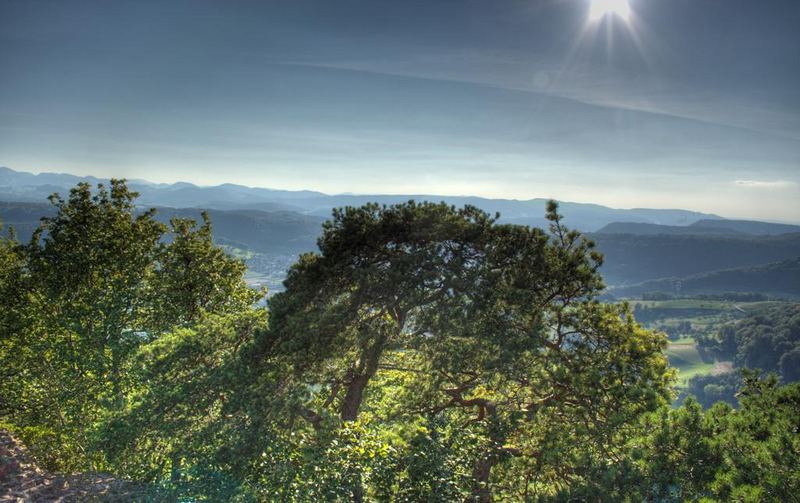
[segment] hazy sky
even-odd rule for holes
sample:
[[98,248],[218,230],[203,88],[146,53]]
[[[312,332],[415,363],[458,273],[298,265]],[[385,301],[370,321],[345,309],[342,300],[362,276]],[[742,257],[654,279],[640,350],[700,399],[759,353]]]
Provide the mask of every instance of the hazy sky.
[[550,197],[622,207],[679,207],[735,216],[800,221],[800,0],[630,0],[630,20],[614,15],[590,21],[590,0],[464,1],[437,0],[201,1],[69,1],[1,0],[0,11],[0,165],[33,172],[50,171],[208,184],[227,183],[329,192],[462,194],[515,198]]

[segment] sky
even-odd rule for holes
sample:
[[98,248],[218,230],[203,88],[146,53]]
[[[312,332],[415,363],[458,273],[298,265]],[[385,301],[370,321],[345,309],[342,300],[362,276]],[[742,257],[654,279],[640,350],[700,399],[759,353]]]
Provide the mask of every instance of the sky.
[[[310,189],[330,193],[421,193],[526,199],[544,197],[622,207],[683,208],[729,216],[800,222],[800,2],[794,0],[457,0],[125,1],[2,0],[0,10],[0,165],[23,171],[137,178],[160,182],[188,181],[205,185],[227,183],[285,189]],[[630,7],[630,15],[591,16],[593,1]]]

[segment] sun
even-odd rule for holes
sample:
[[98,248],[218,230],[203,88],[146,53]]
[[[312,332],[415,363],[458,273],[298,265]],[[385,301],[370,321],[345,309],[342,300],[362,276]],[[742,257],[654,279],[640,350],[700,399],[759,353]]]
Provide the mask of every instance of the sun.
[[627,0],[591,0],[589,15],[590,20],[597,21],[603,18],[607,15],[612,14],[618,16],[624,20],[628,20],[630,16],[631,12],[630,6]]

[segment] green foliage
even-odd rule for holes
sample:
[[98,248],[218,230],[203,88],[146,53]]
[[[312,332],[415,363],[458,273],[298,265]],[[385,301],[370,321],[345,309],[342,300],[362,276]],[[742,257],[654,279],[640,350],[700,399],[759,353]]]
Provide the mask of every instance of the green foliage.
[[244,481],[247,470],[270,449],[269,434],[251,424],[242,413],[243,408],[260,408],[265,403],[246,393],[252,379],[259,379],[243,363],[243,357],[252,347],[256,332],[263,329],[266,319],[264,309],[249,309],[237,314],[205,315],[191,328],[179,328],[142,347],[129,364],[129,378],[133,385],[126,407],[109,415],[98,432],[96,445],[103,450],[116,472],[135,479],[153,483],[166,500],[190,499],[197,501],[259,501],[258,492]]
[[[592,299],[603,286],[596,270],[602,261],[590,242],[562,226],[554,204],[549,208],[550,236],[538,229],[496,224],[488,215],[469,207],[459,210],[444,205],[410,203],[388,207],[374,205],[337,211],[324,229],[319,254],[307,254],[291,269],[284,292],[271,299],[271,323],[263,348],[265,357],[285,356],[291,362],[293,389],[314,390],[295,405],[299,413],[317,433],[337,423],[324,419],[337,417],[346,424],[367,414],[387,424],[398,420],[377,405],[386,403],[374,384],[387,372],[406,374],[391,409],[413,421],[444,415],[453,427],[473,430],[472,445],[458,470],[471,475],[465,486],[479,500],[489,500],[494,490],[512,492],[521,478],[537,478],[545,484],[552,483],[560,463],[570,465],[570,456],[545,456],[543,447],[578,440],[596,448],[608,448],[627,421],[664,403],[670,377],[663,354],[664,337],[639,329],[625,306],[605,306]],[[491,479],[494,470],[506,470],[503,482]],[[361,498],[357,484],[353,497]]]
[[244,263],[231,257],[213,243],[211,222],[207,213],[202,212],[203,223],[198,229],[194,220],[176,218],[171,220],[171,243],[161,248],[157,257],[157,266],[148,284],[148,318],[145,323],[148,333],[157,334],[179,327],[190,326],[198,321],[203,313],[238,313],[246,310],[264,295],[247,287],[242,278],[246,270]]
[[65,463],[51,468],[74,468],[81,465],[98,463],[99,459],[89,452],[89,431],[103,408],[113,406],[122,399],[121,365],[139,343],[135,322],[142,309],[146,278],[150,271],[163,228],[146,213],[134,218],[133,194],[121,182],[113,181],[110,191],[101,186],[94,196],[86,183],[72,190],[67,201],[55,195],[50,198],[58,213],[53,218],[45,218],[30,243],[20,250],[23,263],[16,280],[18,284],[14,298],[3,298],[15,321],[3,336],[2,367],[11,369],[14,400],[8,413],[16,425],[31,427],[50,438],[63,439],[76,456],[59,458]]
[[130,192],[123,181],[112,180],[110,188],[99,185],[94,194],[88,184],[79,184],[65,200],[55,193],[50,199],[56,215],[44,219],[29,243],[23,247],[4,240],[0,246],[2,303],[0,361],[6,378],[2,382],[3,416],[42,449],[49,444],[72,455],[44,454],[38,456],[48,468],[70,470],[89,467],[104,468],[103,454],[92,447],[94,430],[107,412],[121,409],[132,384],[125,367],[137,348],[175,326],[187,324],[204,312],[218,313],[239,312],[257,297],[242,282],[243,266],[212,246],[209,221],[196,231],[188,220],[173,223],[175,237],[165,245],[166,227],[152,219],[155,211],[135,212],[135,193]]
[[751,374],[744,377],[745,387],[739,392],[740,410],[733,411],[723,406],[712,408],[709,414],[721,433],[716,441],[724,459],[710,487],[721,501],[740,500],[759,501],[789,501],[796,497],[800,488],[800,439],[797,434],[800,429],[800,387],[797,383],[779,387],[774,375],[762,380]]
[[691,499],[692,495],[701,497],[721,460],[718,454],[712,448],[711,440],[713,429],[704,416],[701,406],[690,398],[679,409],[663,410],[646,420],[644,428],[646,433],[640,448],[647,449],[646,463],[641,463],[641,468],[652,488],[651,492],[656,498],[682,500]]
[[800,387],[796,384],[779,387],[774,377],[760,379],[752,374],[746,374],[744,387],[739,392],[741,406],[737,410],[722,402],[704,412],[698,403],[689,397],[678,409],[665,408],[645,416],[626,442],[617,459],[595,458],[593,476],[584,484],[575,484],[561,490],[554,499],[558,501],[573,501],[584,498],[620,501],[699,501],[716,502],[739,501],[794,501],[800,485],[800,442],[796,433],[800,424]]
[[[20,298],[20,282],[24,261],[21,247],[13,235],[6,238],[0,236],[0,299],[4,300],[0,314],[0,333],[5,334],[10,332],[18,321],[15,315],[16,310],[10,307],[17,306],[22,302]],[[2,398],[8,396],[6,393],[0,393],[0,413],[8,407],[7,401]],[[12,374],[4,374],[0,386],[9,379]],[[3,337],[0,341],[1,345],[6,343]],[[2,231],[2,222],[0,222],[0,231]]]
[[[626,306],[601,305],[591,298],[603,286],[596,271],[601,259],[578,233],[564,229],[553,207],[551,234],[518,226],[501,226],[477,209],[412,203],[390,207],[368,206],[337,211],[324,230],[319,254],[307,254],[291,269],[284,292],[270,299],[270,326],[241,331],[230,318],[206,318],[190,329],[180,329],[141,348],[129,367],[133,384],[128,407],[107,423],[104,448],[117,468],[134,477],[188,485],[192,468],[228,475],[262,499],[347,501],[364,499],[405,501],[516,497],[525,483],[548,493],[569,471],[568,482],[581,481],[587,474],[574,469],[593,452],[615,449],[636,417],[665,403],[668,382],[663,337],[637,327]],[[194,494],[212,494],[197,481]]]
[[[600,304],[602,259],[591,241],[563,226],[555,203],[548,204],[549,231],[502,224],[476,208],[414,203],[341,209],[324,226],[318,253],[303,254],[290,271],[283,292],[269,300],[270,313],[254,304],[264,293],[250,290],[243,281],[244,265],[213,245],[211,223],[172,219],[170,233],[150,212],[135,212],[134,195],[118,180],[108,189],[79,185],[66,201],[54,195],[55,216],[45,220],[28,246],[0,239],[0,417],[23,438],[41,464],[54,470],[103,469],[150,485],[152,501],[571,501],[788,500],[799,491],[800,388],[745,374],[739,410],[718,403],[705,412],[691,397],[675,410],[668,407],[674,372],[667,366],[665,335],[638,326],[627,304]],[[775,322],[767,345],[754,336],[748,348],[776,347],[792,340],[791,323]],[[707,396],[724,396],[729,390],[716,381],[702,383]],[[790,347],[777,365],[794,369],[797,353]]]
[[758,369],[768,372],[775,372],[787,382],[793,382],[800,379],[798,363],[800,363],[800,304],[786,304],[756,313],[734,324],[725,325],[716,335],[698,338],[698,344],[708,352],[721,359],[733,360],[736,367]]
[[[473,435],[466,434],[462,431],[453,431],[442,417],[428,420],[428,425],[420,428],[410,439],[405,449],[399,451],[392,473],[393,485],[393,501],[404,502],[426,501],[443,503],[453,501],[462,500],[469,495],[464,488],[469,486],[470,471],[463,468],[469,463],[464,457],[469,454],[464,444],[474,439]],[[392,499],[387,493],[386,500]]]
[[738,402],[735,395],[742,384],[740,372],[736,371],[718,375],[696,375],[689,380],[684,394],[693,396],[704,408],[709,408],[717,402],[725,402],[732,406],[736,406]]

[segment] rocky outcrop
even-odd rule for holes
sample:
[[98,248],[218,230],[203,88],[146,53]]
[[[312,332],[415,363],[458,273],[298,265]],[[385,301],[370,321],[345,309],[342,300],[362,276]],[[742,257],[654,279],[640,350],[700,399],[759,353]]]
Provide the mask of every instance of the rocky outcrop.
[[28,455],[23,445],[7,431],[0,429],[0,503],[22,503],[55,502],[64,503],[102,501],[120,502],[125,501],[138,501],[137,495],[142,496],[130,482],[119,480],[107,474],[52,474],[40,469]]

